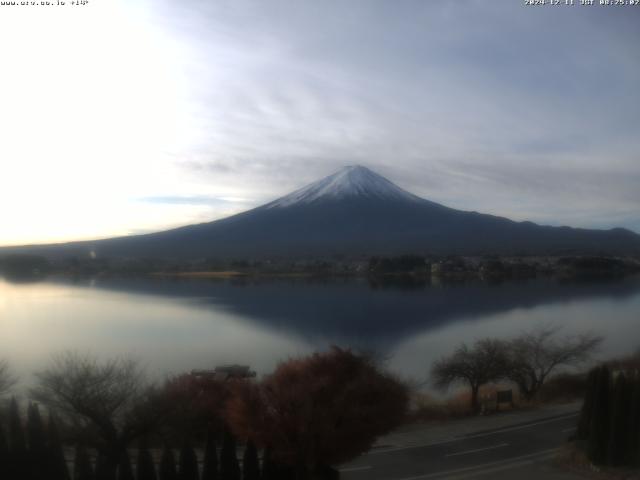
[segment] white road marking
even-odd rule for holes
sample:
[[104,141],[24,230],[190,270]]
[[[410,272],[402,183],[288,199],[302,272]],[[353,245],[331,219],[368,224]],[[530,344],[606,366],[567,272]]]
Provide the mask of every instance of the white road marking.
[[419,448],[423,448],[432,446],[448,444],[453,442],[493,435],[511,431],[523,429],[543,424],[565,420],[572,417],[579,416],[578,412],[565,415],[561,417],[554,418],[533,423],[511,427],[507,427],[486,433],[481,433],[465,436],[455,437],[442,441],[399,447],[395,447],[384,449],[378,449],[369,451],[364,455],[371,455]]
[[511,431],[523,429],[543,424],[555,422],[565,420],[569,418],[578,416],[580,412],[576,412],[576,413],[565,415],[561,417],[545,420],[520,426],[508,427],[498,430],[486,433],[481,433],[473,435],[458,438],[461,440],[464,439],[475,438],[492,435],[498,434]]
[[[486,463],[474,466],[452,470],[403,478],[394,480],[423,480],[442,477],[451,480],[455,478],[468,478],[467,473],[477,471],[476,473],[488,473],[491,471],[496,471],[514,468],[532,463],[534,461],[553,456],[559,449],[549,449],[529,454],[498,461]],[[451,477],[456,475],[462,475],[458,477]]]
[[495,449],[505,447],[510,445],[507,443],[503,443],[501,444],[495,445],[487,447],[470,450],[461,452],[458,452],[450,454],[445,455],[445,457],[451,457],[469,454],[483,451]]
[[338,470],[341,472],[352,472],[357,471],[368,470],[372,468],[372,466],[362,466],[358,467],[354,467],[342,468]]

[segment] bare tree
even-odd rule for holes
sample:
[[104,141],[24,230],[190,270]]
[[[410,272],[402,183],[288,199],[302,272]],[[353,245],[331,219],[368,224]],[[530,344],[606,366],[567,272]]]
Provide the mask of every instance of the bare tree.
[[479,410],[478,395],[480,386],[504,377],[509,360],[507,346],[504,341],[487,338],[476,341],[471,348],[464,343],[459,346],[452,355],[442,358],[434,363],[431,372],[431,376],[435,386],[442,389],[447,388],[452,384],[459,382],[468,384],[471,389],[471,408],[475,411]]
[[5,360],[0,360],[0,396],[1,396],[9,392],[10,390],[16,382],[16,380],[11,373],[9,367],[9,363]]
[[553,327],[543,327],[520,335],[509,342],[509,363],[507,377],[517,385],[522,396],[528,400],[534,399],[547,378],[553,371],[562,366],[577,366],[589,360],[603,341],[602,337],[589,333],[570,336],[558,337],[559,328]]
[[158,420],[158,410],[150,407],[153,395],[149,389],[143,371],[135,360],[124,358],[111,359],[101,362],[94,357],[73,352],[65,352],[54,357],[52,365],[47,369],[37,374],[38,384],[32,391],[33,398],[47,405],[85,432],[90,432],[97,440],[95,446],[108,463],[109,478],[115,478],[115,469],[128,444],[135,439],[147,433]]

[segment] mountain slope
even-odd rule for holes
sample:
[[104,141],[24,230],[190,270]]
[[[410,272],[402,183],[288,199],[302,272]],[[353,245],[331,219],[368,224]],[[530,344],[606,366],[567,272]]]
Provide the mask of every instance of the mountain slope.
[[262,258],[287,256],[304,257],[318,257],[336,254],[363,255],[410,253],[505,254],[523,253],[540,254],[579,253],[640,253],[640,236],[624,229],[594,230],[541,226],[528,222],[516,222],[500,217],[452,209],[416,196],[402,189],[365,167],[352,166],[258,208],[214,222],[188,226],[159,233],[89,242],[78,242],[56,246],[30,247],[29,252],[49,255],[87,255],[91,250],[101,257],[157,257],[182,259],[210,257]]

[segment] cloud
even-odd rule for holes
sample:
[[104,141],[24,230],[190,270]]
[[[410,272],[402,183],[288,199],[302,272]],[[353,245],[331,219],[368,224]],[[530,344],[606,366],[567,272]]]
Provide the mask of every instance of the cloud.
[[[198,162],[184,162],[184,167],[227,182],[239,178],[254,190],[254,201],[281,194],[349,163],[366,164],[421,195],[462,208],[484,208],[489,212],[550,222],[593,226],[609,224],[603,219],[624,217],[626,226],[638,225],[619,212],[628,212],[639,199],[633,184],[640,174],[636,118],[640,104],[637,88],[640,66],[634,47],[640,36],[629,17],[639,19],[638,11],[617,12],[604,8],[527,9],[512,2],[464,2],[454,5],[407,1],[400,7],[383,2],[325,2],[321,8],[310,2],[241,3],[240,8],[224,2],[198,10],[194,23],[222,22],[232,41],[225,48],[241,52],[225,70],[226,78],[202,119],[222,138],[201,151]],[[205,37],[191,37],[192,44],[215,48]],[[249,56],[247,45],[255,45],[262,57]],[[213,52],[209,58],[219,68]],[[583,213],[588,206],[592,217]]]
[[238,199],[226,199],[201,195],[194,196],[160,196],[144,197],[137,200],[144,202],[158,204],[185,205],[213,205],[211,206],[223,205],[233,203],[238,203]]
[[[0,200],[20,205],[29,201],[30,219],[56,196],[67,195],[69,200],[46,214],[54,226],[70,223],[63,216],[77,198],[84,198],[87,211],[96,210],[86,199],[96,197],[102,212],[116,196],[127,215],[115,214],[101,227],[101,235],[109,229],[131,231],[153,211],[154,225],[172,224],[204,215],[218,216],[264,203],[349,164],[364,164],[419,195],[451,206],[555,224],[607,227],[613,222],[638,230],[640,195],[634,185],[640,175],[638,123],[640,71],[639,42],[640,8],[572,7],[528,8],[513,0],[442,2],[411,0],[393,4],[383,0],[323,1],[253,0],[115,1],[108,28],[99,24],[103,11],[91,21],[70,23],[66,29],[69,44],[81,35],[99,55],[84,54],[105,76],[86,74],[68,48],[46,51],[33,30],[31,42],[16,42],[6,71],[19,72],[22,56],[65,65],[56,81],[59,95],[44,93],[21,77],[10,77],[9,109],[0,114],[0,125],[21,131],[0,146],[0,159],[15,158],[6,176],[8,185],[21,185],[32,171],[42,172],[38,186],[43,198],[27,200],[18,188],[0,193]],[[14,37],[32,24],[8,19],[4,25]],[[118,42],[110,42],[116,24],[128,34]],[[16,213],[13,229],[20,229],[27,211]],[[64,122],[55,122],[59,112],[68,112]],[[36,68],[28,77],[41,78],[43,73]],[[30,102],[35,91],[39,103]]]

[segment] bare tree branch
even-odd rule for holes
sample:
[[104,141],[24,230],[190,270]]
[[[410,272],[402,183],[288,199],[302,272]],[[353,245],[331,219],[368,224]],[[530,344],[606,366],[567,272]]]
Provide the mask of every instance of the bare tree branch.
[[500,340],[486,338],[476,341],[470,349],[464,342],[459,346],[452,355],[436,361],[431,370],[431,378],[436,387],[443,389],[457,382],[465,382],[471,389],[471,406],[476,411],[478,407],[478,395],[479,387],[489,382],[505,377],[508,363],[508,349],[506,343]]
[[32,397],[63,413],[74,415],[79,414],[88,418],[102,417],[108,418],[116,425],[121,424],[128,409],[140,399],[146,383],[143,372],[135,360],[124,358],[111,359],[101,363],[96,358],[75,352],[65,352],[54,356],[52,365],[47,369],[36,374],[38,386],[32,390]]
[[105,456],[113,473],[123,451],[132,440],[148,431],[158,421],[152,408],[147,408],[151,393],[144,374],[137,361],[129,358],[119,358],[100,361],[89,355],[72,352],[64,352],[54,357],[52,365],[45,370],[37,373],[38,384],[32,391],[32,397],[60,413],[76,425],[97,433],[99,442],[96,446]]
[[550,374],[555,370],[563,366],[577,366],[589,360],[599,347],[602,342],[603,338],[592,333],[587,333],[562,337],[558,336],[560,329],[556,327],[543,327],[524,333],[509,342],[509,352],[510,356],[508,376],[518,387],[522,395],[527,399],[534,398]]
[[16,378],[11,374],[8,361],[6,360],[0,360],[0,396],[1,396],[9,392],[16,382]]

